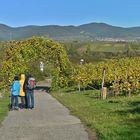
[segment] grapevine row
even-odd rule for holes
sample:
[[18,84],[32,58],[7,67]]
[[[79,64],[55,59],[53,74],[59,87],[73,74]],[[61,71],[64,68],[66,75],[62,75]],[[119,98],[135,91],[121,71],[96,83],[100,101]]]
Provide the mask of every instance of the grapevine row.
[[84,87],[85,87],[90,84],[91,85],[101,87],[102,77],[102,72],[105,67],[106,72],[105,79],[106,86],[116,94],[120,94],[120,93],[136,91],[140,89],[140,57],[136,57],[134,58],[126,58],[115,60],[111,60],[103,62],[101,62],[97,64],[88,64],[80,65],[74,68],[73,74],[71,78],[73,82],[81,85]]

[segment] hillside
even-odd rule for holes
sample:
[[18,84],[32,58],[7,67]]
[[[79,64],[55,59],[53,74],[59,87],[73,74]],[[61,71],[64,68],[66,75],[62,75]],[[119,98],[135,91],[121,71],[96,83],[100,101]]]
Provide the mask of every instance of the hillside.
[[140,27],[134,27],[126,28],[113,26],[103,23],[88,23],[90,24],[85,24],[78,26],[60,26],[56,25],[38,26],[33,25],[21,27],[12,27],[2,24],[0,24],[0,40],[10,40],[22,39],[34,36],[43,36],[55,39],[55,40],[64,41],[79,40],[83,41],[92,40],[129,40],[138,39],[140,36]]

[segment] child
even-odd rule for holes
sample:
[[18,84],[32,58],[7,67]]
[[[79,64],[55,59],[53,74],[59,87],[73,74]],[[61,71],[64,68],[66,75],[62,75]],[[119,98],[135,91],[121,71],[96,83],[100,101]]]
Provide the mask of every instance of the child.
[[18,110],[18,98],[20,90],[20,84],[18,80],[18,76],[15,76],[14,79],[14,81],[11,87],[11,109],[12,111],[15,107],[16,110]]
[[21,109],[24,108],[25,108],[25,93],[23,88],[25,80],[25,74],[21,74],[21,77],[19,83],[20,81],[20,95],[19,93],[21,100]]

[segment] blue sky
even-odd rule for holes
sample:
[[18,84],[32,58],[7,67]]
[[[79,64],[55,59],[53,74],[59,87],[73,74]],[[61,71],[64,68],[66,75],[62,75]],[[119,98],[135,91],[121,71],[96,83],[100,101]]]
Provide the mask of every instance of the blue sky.
[[6,24],[10,26],[14,26],[37,25],[78,25],[93,22],[102,22],[117,26],[129,27],[132,26],[140,26],[140,0],[0,0],[0,23]]

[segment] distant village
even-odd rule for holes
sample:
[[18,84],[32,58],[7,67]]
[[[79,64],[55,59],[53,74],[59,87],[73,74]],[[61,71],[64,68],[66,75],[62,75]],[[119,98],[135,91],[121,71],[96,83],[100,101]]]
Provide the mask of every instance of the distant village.
[[130,39],[114,38],[103,38],[99,37],[94,39],[97,41],[101,41],[105,42],[103,41],[108,42],[139,42],[140,40],[140,38]]

